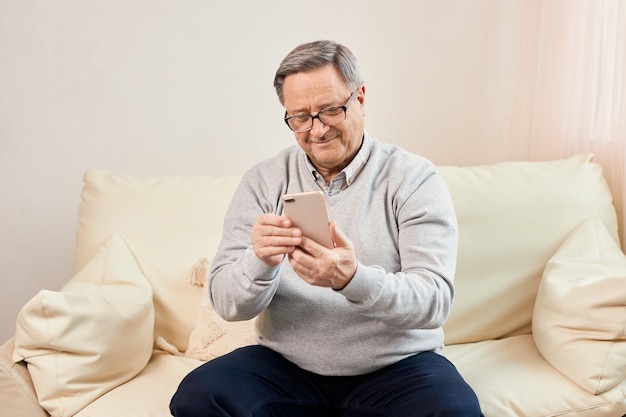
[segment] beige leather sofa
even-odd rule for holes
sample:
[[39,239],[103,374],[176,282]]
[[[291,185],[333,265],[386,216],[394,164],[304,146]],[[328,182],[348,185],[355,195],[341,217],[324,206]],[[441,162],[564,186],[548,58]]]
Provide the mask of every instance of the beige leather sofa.
[[[445,352],[477,392],[486,417],[619,416],[626,414],[626,260],[617,243],[617,223],[610,193],[591,155],[578,155],[567,159],[547,162],[512,162],[476,167],[439,167],[452,192],[461,229],[455,305],[446,327]],[[204,361],[251,341],[251,323],[224,323],[207,308],[201,280],[220,239],[222,218],[240,177],[139,177],[118,175],[102,170],[87,171],[79,212],[74,275],[61,291],[43,290],[24,306],[18,318],[16,336],[0,347],[0,415],[16,417],[54,416],[105,417],[169,416],[168,402],[182,377]]]

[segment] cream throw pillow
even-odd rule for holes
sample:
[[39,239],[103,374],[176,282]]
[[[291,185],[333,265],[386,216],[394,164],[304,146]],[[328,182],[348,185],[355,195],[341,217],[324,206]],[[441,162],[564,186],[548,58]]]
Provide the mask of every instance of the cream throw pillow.
[[196,318],[194,330],[190,334],[188,346],[186,352],[180,352],[177,347],[162,337],[157,337],[156,343],[159,348],[174,355],[187,357],[203,361],[207,361],[228,353],[240,347],[255,344],[254,337],[254,319],[245,321],[229,322],[221,318],[214,310],[210,302],[209,291],[209,271],[210,261],[206,258],[201,258],[192,268],[189,281],[191,285],[203,287],[203,293]]
[[139,373],[148,362],[152,354],[154,315],[151,288],[143,276],[125,242],[118,235],[112,235],[91,261],[58,292],[43,290],[30,300],[19,312],[16,329],[14,359],[26,361],[41,405],[54,417],[72,416],[101,395],[129,380]]
[[533,319],[533,336],[539,351],[549,363],[584,389],[593,394],[599,394],[615,386],[626,378],[626,258],[604,225],[598,219],[590,218],[579,225],[569,236],[547,264],[538,290]]

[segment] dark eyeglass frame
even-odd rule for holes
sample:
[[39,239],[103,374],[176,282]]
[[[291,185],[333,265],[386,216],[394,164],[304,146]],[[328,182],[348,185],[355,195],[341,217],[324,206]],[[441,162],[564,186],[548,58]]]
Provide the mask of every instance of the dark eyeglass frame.
[[[347,110],[351,102],[356,95],[356,90],[352,92],[352,93],[347,100],[344,105],[340,106],[335,106],[324,109],[320,111],[314,115],[308,115],[300,114],[292,116],[288,116],[287,112],[285,111],[284,121],[288,125],[289,129],[296,133],[304,132],[309,131],[312,129],[315,118],[321,121],[320,122],[327,126],[333,126],[338,124],[345,120],[347,116]],[[310,119],[310,126],[306,129],[298,130],[294,130],[289,123],[289,120],[295,118],[301,118],[304,116],[308,116]],[[339,110],[339,109],[343,110],[344,117],[339,121],[335,123],[331,124],[326,123],[323,119],[324,113],[333,112]]]

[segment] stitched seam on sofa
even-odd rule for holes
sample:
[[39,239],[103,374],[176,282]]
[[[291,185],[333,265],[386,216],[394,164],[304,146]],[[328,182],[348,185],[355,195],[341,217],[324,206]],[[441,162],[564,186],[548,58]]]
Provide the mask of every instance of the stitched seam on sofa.
[[591,406],[580,408],[573,410],[568,410],[547,415],[542,417],[555,417],[570,416],[574,416],[579,413],[585,412],[590,410],[599,409],[609,406],[620,405],[618,404],[623,404],[624,400],[617,400],[619,401],[606,402],[598,404]]
[[[56,383],[56,390],[59,396],[60,400],[59,404],[59,408],[61,415],[65,415],[64,394],[61,389],[62,384],[61,384],[59,376],[60,364],[60,356],[59,348],[53,342],[51,335],[50,326],[50,318],[48,310],[45,305],[44,297],[42,293],[40,300],[41,304],[42,314],[45,319],[47,335],[48,342],[54,351],[53,353],[54,357],[55,368],[56,368],[54,373],[56,378],[55,385]],[[37,391],[36,386],[34,391]]]
[[[616,342],[612,342],[605,356],[604,363],[601,369],[601,371],[599,377],[598,377],[595,389],[593,393],[595,395],[601,394],[604,391],[600,391],[600,385],[602,381],[606,371],[608,362],[610,357],[611,357],[611,352],[616,345]],[[605,391],[614,387],[612,386],[608,387]]]
[[[40,307],[42,315],[45,319],[46,331],[46,335],[47,341],[53,352],[52,354],[54,358],[55,367],[55,371],[54,373],[56,378],[55,382],[56,390],[59,394],[60,399],[60,404],[59,408],[61,412],[61,415],[64,415],[63,398],[63,394],[60,390],[61,385],[59,378],[59,368],[60,370],[59,360],[60,356],[58,347],[56,345],[53,341],[51,335],[52,333],[50,329],[50,318],[48,310],[45,303],[45,296],[46,292],[41,292],[39,298]],[[35,386],[35,391],[37,392],[37,386]],[[39,398],[39,393],[37,393],[38,398]],[[41,405],[41,403],[38,399],[38,401]]]
[[30,394],[28,387],[31,386],[20,376],[13,370],[19,366],[25,366],[20,364],[25,361],[23,361],[16,363],[12,364],[12,366],[8,367],[3,363],[0,363],[0,368],[10,377],[12,381],[14,381],[24,395],[33,403],[38,404],[38,400]]

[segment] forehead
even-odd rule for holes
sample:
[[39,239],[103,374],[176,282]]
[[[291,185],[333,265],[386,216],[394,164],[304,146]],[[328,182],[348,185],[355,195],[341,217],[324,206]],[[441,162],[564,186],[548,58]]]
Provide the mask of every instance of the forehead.
[[283,86],[283,95],[285,108],[294,110],[311,108],[331,104],[336,105],[338,101],[344,100],[349,88],[339,71],[332,64],[328,64],[315,70],[295,73],[286,77]]

